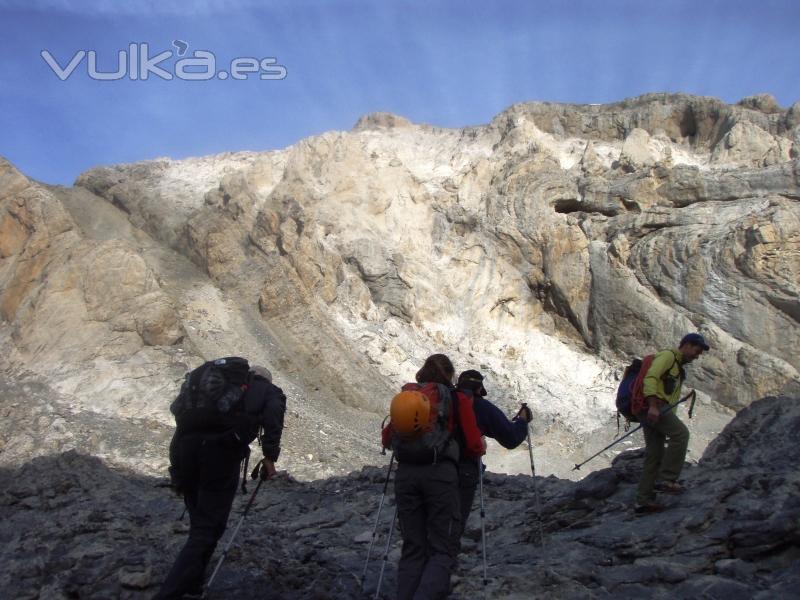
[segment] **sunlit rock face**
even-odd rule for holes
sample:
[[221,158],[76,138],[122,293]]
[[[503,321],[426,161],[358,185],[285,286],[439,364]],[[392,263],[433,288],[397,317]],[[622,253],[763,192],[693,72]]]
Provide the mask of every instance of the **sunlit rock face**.
[[[754,397],[800,390],[800,205],[800,104],[785,111],[767,96],[752,97],[730,106],[712,98],[657,94],[600,106],[524,103],[510,107],[486,125],[461,129],[438,129],[384,113],[363,116],[351,132],[328,132],[275,152],[229,154],[175,161],[167,159],[93,169],[79,176],[73,188],[52,188],[32,182],[6,162],[0,165],[0,292],[7,378],[29,377],[57,393],[66,407],[127,419],[131,427],[148,427],[166,440],[170,423],[167,407],[185,371],[207,358],[238,353],[269,367],[290,398],[285,461],[302,478],[338,473],[376,460],[378,427],[394,389],[412,378],[428,353],[447,352],[459,370],[476,367],[486,375],[490,397],[510,413],[523,401],[535,409],[534,437],[540,472],[561,472],[612,437],[613,394],[621,367],[630,357],[673,346],[687,331],[701,330],[714,349],[690,367],[688,385],[702,392],[690,457],[698,458],[709,437]],[[163,455],[97,447],[97,452],[153,471],[163,467]],[[526,450],[510,453],[492,448],[489,466],[512,473],[529,468]],[[76,443],[67,418],[59,449]],[[32,436],[23,426],[14,436]]]

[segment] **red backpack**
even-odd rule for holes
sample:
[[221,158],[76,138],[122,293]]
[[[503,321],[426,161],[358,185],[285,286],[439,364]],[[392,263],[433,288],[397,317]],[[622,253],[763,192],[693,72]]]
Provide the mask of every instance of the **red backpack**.
[[[434,383],[409,383],[402,386],[402,391],[417,391],[425,395],[430,404],[429,421],[418,434],[404,436],[395,431],[390,422],[382,431],[383,446],[393,448],[398,462],[413,464],[432,464],[443,459],[458,461],[462,451],[465,456],[476,458],[486,452],[471,404],[471,399],[445,385]],[[460,447],[459,441],[465,446]]]
[[[638,417],[641,413],[646,412],[650,408],[644,394],[644,381],[656,355],[654,353],[643,358],[641,368],[631,388],[632,393],[631,400],[631,411],[634,416]],[[677,360],[676,358],[673,363],[662,376],[662,380],[668,377]]]
[[648,404],[643,392],[644,386],[644,380],[656,355],[652,354],[643,358],[641,367],[631,387],[631,407],[630,411],[634,418],[638,418],[641,413],[648,411]]

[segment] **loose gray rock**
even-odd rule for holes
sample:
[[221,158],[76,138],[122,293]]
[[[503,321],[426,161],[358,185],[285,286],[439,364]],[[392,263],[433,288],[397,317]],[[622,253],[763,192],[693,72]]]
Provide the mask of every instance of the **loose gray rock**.
[[[633,517],[634,481],[618,477],[622,466],[633,471],[641,461],[640,455],[618,457],[614,468],[598,471],[578,483],[551,477],[536,480],[543,502],[544,545],[540,544],[531,477],[488,474],[485,478],[486,536],[489,574],[488,595],[493,598],[793,598],[798,597],[800,530],[798,499],[800,471],[791,460],[775,460],[781,447],[792,458],[800,409],[797,399],[778,397],[757,401],[730,423],[701,464],[685,468],[685,495],[661,498],[670,508],[661,514]],[[175,527],[183,505],[155,479],[109,467],[99,459],[73,452],[34,459],[20,469],[0,469],[0,583],[5,597],[149,598],[155,593],[185,539],[186,527]],[[394,508],[391,492],[383,511],[363,594],[359,583],[386,471],[371,466],[344,476],[303,484],[284,474],[264,485],[208,597],[351,599],[372,596]],[[467,599],[482,595],[479,521],[474,506],[454,583],[453,599]],[[395,585],[400,536],[392,542],[381,597],[390,598]],[[751,432],[745,448],[724,443],[745,430]],[[248,497],[237,498],[230,522],[234,522]],[[761,518],[753,519],[761,506],[768,510]],[[33,497],[40,500],[35,506],[24,501]]]

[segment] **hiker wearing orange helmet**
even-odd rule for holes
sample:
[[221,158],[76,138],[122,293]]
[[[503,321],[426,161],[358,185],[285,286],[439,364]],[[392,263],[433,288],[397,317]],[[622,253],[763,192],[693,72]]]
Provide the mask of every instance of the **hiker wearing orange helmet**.
[[455,534],[461,527],[457,462],[464,453],[476,459],[486,451],[472,407],[472,398],[453,387],[455,370],[449,358],[442,354],[433,354],[416,374],[416,382],[404,385],[402,391],[393,398],[390,411],[391,420],[382,432],[382,445],[393,450],[398,463],[395,479],[395,494],[403,543],[398,572],[397,600],[435,600],[448,597],[450,588],[450,579],[458,550],[458,540]]

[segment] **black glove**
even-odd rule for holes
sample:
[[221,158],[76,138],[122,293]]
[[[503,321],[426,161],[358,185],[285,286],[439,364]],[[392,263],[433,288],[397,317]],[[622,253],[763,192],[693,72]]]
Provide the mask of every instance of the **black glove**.
[[251,479],[255,479],[259,478],[262,480],[266,480],[272,478],[276,472],[274,462],[268,458],[264,457],[255,467],[251,473]]
[[519,411],[515,418],[519,418],[524,419],[526,423],[530,423],[533,417],[532,412],[526,404],[522,404],[522,406]]

